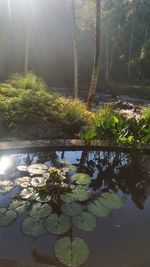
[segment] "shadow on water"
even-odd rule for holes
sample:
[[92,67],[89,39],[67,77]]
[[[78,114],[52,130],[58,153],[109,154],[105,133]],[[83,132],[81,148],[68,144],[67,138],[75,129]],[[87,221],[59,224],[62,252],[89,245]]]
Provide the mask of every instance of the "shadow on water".
[[[0,258],[9,260],[9,262],[0,260],[0,266],[28,267],[29,266],[79,266],[83,264],[88,267],[97,267],[101,266],[106,267],[148,267],[150,263],[150,258],[148,253],[149,239],[147,232],[150,221],[150,217],[148,213],[150,189],[150,156],[141,154],[130,154],[102,151],[85,151],[81,152],[61,151],[48,153],[42,152],[36,153],[16,154],[7,156],[3,155],[0,160],[0,210],[1,216],[0,231]],[[51,172],[51,177],[55,178],[56,184],[46,177],[47,169],[32,168],[35,164],[39,164],[43,168],[41,164],[51,168],[56,167],[55,177]],[[79,178],[80,183],[69,178],[77,173],[86,175]],[[52,199],[45,199],[45,189]],[[65,254],[72,255],[72,258],[66,259]],[[31,187],[34,192],[24,191]],[[46,184],[40,178],[48,179]],[[65,195],[65,199],[60,197],[60,195]],[[133,235],[139,237],[132,239]],[[106,257],[108,252],[111,257]],[[17,262],[11,262],[11,258]],[[72,164],[77,168],[72,168]],[[66,248],[66,253],[62,250]],[[24,166],[19,168],[16,166]],[[16,249],[12,246],[16,245]],[[57,170],[62,170],[61,173]],[[88,177],[91,178],[89,182]]]

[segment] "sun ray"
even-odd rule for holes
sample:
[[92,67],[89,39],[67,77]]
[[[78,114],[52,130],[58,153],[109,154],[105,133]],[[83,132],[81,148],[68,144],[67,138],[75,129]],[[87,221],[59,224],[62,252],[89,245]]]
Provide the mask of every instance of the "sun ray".
[[11,0],[7,0],[8,12],[10,20],[11,19],[12,13]]

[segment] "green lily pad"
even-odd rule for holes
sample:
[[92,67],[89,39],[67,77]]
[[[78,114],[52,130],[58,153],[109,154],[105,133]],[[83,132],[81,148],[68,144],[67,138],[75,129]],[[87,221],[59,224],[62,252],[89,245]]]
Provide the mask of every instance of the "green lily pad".
[[71,193],[69,193],[61,194],[60,197],[63,202],[70,203],[76,201],[80,201],[80,202],[88,200],[90,197],[90,193],[87,187],[86,186],[82,186],[81,185],[77,186],[73,189]]
[[43,194],[45,193],[40,194],[38,192],[36,195],[36,201],[40,202],[41,203],[47,203],[51,200],[51,196],[46,194],[47,193]]
[[17,216],[17,212],[16,212],[13,210],[8,209],[4,208],[0,208],[0,228],[3,227],[7,226],[11,224],[16,220]]
[[28,200],[29,199],[35,200],[37,196],[37,192],[33,190],[35,189],[31,188],[25,188],[27,189],[23,189],[20,194],[21,198],[24,199]]
[[72,217],[73,216],[79,215],[80,214],[82,210],[81,205],[75,202],[71,202],[73,203],[66,203],[62,204],[61,209],[61,210],[64,214]]
[[105,192],[107,193],[103,193],[98,199],[98,200],[100,203],[101,204],[106,207],[110,209],[118,209],[122,207],[124,203],[123,199],[119,196],[116,194],[112,192]]
[[9,208],[16,211],[16,212],[20,214],[25,212],[28,211],[30,204],[29,202],[20,200],[13,200],[10,204]]
[[44,224],[46,229],[49,233],[58,234],[58,235],[63,234],[68,231],[69,231],[71,227],[71,223],[69,217],[68,217],[64,215],[59,216],[56,214],[52,214],[52,215],[45,219],[45,223]]
[[84,201],[88,200],[90,197],[90,193],[87,187],[85,186],[78,186],[72,191],[73,193],[74,200],[81,201],[81,202]]
[[60,197],[61,200],[66,203],[70,203],[75,200],[74,197],[73,193],[64,193],[66,194],[61,194]]
[[75,182],[77,184],[82,185],[86,185],[90,183],[91,179],[91,178],[88,174],[82,173],[77,173],[71,176],[71,181]]
[[41,203],[34,203],[32,206],[31,210],[29,211],[29,215],[35,217],[36,217],[37,220],[41,220],[47,217],[52,213],[52,209],[51,206],[50,206],[47,204],[42,205]]
[[42,164],[34,164],[30,166],[29,165],[27,169],[29,173],[36,175],[41,175],[47,171],[48,169],[48,167],[46,165]]
[[100,204],[101,203],[97,200],[93,201],[95,202],[89,203],[87,207],[89,212],[93,214],[94,216],[101,217],[107,217],[111,212],[112,211],[108,208],[107,208]]
[[23,233],[27,236],[36,238],[44,235],[47,233],[43,225],[43,222],[38,220],[34,217],[28,217],[22,221],[21,225],[21,229]]
[[68,237],[64,237],[57,241],[55,245],[55,254],[59,261],[63,264],[69,267],[77,267],[85,263],[89,256],[89,249],[85,241],[80,238],[75,238],[71,241]]
[[91,214],[87,212],[84,212],[79,215],[72,218],[73,225],[78,229],[84,231],[93,231],[96,227],[96,218]]

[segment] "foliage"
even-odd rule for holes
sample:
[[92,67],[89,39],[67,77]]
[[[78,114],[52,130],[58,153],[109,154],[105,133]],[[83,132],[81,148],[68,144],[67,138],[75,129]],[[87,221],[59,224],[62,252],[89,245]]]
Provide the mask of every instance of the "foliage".
[[27,172],[29,176],[18,178],[10,183],[6,181],[1,182],[2,187],[1,194],[8,193],[12,188],[17,187],[16,192],[19,194],[12,198],[11,202],[7,208],[0,208],[0,227],[4,227],[12,223],[17,219],[18,215],[23,215],[21,218],[20,229],[26,236],[34,238],[34,239],[48,234],[64,235],[66,233],[69,237],[62,237],[55,243],[55,254],[60,262],[67,266],[79,266],[85,262],[89,255],[89,250],[87,245],[84,240],[72,236],[72,229],[74,227],[82,231],[93,231],[96,227],[97,221],[96,217],[107,217],[112,210],[121,208],[123,204],[123,200],[114,193],[108,192],[96,194],[94,200],[89,189],[91,182],[90,176],[84,173],[74,173],[77,169],[64,160],[59,163],[60,164],[59,168],[53,167],[48,168],[46,165],[40,164],[34,164],[30,166],[18,166],[17,169],[22,173]]
[[17,73],[12,75],[9,79],[8,82],[13,88],[18,89],[23,89],[28,90],[26,89],[41,91],[45,91],[47,90],[47,86],[46,86],[45,82],[36,75],[31,72],[27,74],[26,75]]
[[96,218],[90,213],[86,212],[82,212],[80,215],[76,216],[73,217],[72,221],[74,226],[78,229],[84,231],[93,231],[96,227]]
[[89,250],[87,244],[82,239],[78,238],[76,238],[71,241],[68,237],[64,237],[57,241],[55,245],[55,253],[60,262],[67,266],[72,267],[77,267],[83,264],[87,259],[89,255]]
[[61,116],[62,120],[60,122],[62,125],[62,127],[65,132],[76,133],[77,133],[79,129],[83,126],[90,125],[92,121],[92,114],[86,110],[86,107],[84,103],[79,100],[74,100],[63,98],[62,97],[61,110]]
[[[91,113],[86,111],[86,107],[81,101],[77,100],[67,99],[49,91],[42,89],[41,90],[42,86],[38,77],[28,73],[27,77],[18,74],[14,76],[10,80],[10,84],[0,84],[0,116],[5,125],[6,130],[8,131],[10,135],[25,139],[61,138],[74,137],[76,133],[78,133],[81,127],[85,125],[89,125],[91,121]],[[30,87],[30,89],[26,88]]]
[[124,145],[128,144],[133,145],[141,145],[145,143],[149,143],[150,137],[149,138],[150,131],[149,112],[149,108],[145,109],[143,113],[140,118],[131,117],[131,118],[126,117],[118,112],[113,110],[113,109],[106,107],[107,108],[103,108],[98,112],[96,113],[93,127],[89,129],[85,128],[81,128],[80,135],[81,140],[87,144],[89,144],[95,139],[106,141],[110,144],[114,143],[117,144],[124,144]]

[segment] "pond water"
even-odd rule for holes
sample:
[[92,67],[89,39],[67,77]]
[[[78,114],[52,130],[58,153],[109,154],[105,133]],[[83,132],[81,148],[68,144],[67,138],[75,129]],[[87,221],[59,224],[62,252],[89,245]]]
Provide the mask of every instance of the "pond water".
[[[77,223],[72,223],[69,229],[58,235],[50,232],[55,232],[51,230],[45,234],[38,237],[36,228],[36,238],[28,235],[30,229],[23,230],[22,222],[31,210],[31,204],[25,212],[19,212],[12,222],[8,223],[4,221],[11,218],[0,218],[0,222],[3,219],[5,225],[0,225],[0,259],[14,260],[21,262],[29,262],[34,263],[45,264],[45,266],[64,266],[56,255],[56,243],[62,238],[69,238],[71,243],[77,237],[83,240],[88,250],[87,255],[84,249],[80,251],[80,241],[78,238],[76,257],[81,257],[85,255],[85,260],[81,261],[85,267],[150,267],[150,166],[150,155],[140,155],[110,152],[97,151],[93,152],[87,151],[59,151],[57,152],[47,152],[1,155],[0,158],[0,210],[4,208],[10,209],[10,203],[18,199],[14,198],[26,187],[22,182],[28,182],[28,180],[18,183],[11,187],[11,184],[6,184],[6,180],[15,183],[20,177],[27,177],[31,179],[42,176],[43,174],[38,174],[31,169],[31,174],[25,167],[36,164],[43,164],[49,167],[64,168],[70,164],[76,167],[71,169],[71,175],[75,175],[76,172],[89,175],[91,179],[87,186],[85,181],[81,183],[84,188],[83,196],[86,190],[90,193],[90,199],[76,199],[78,204],[78,208],[82,206],[82,211],[80,215],[87,212],[89,201],[94,201],[102,196],[107,196],[107,192],[115,192],[116,198],[114,203],[107,200],[108,206],[104,202],[104,207],[110,209],[111,213],[106,216],[96,216],[92,215],[95,219],[97,225],[87,225],[81,228]],[[64,212],[59,206],[61,202],[51,204],[52,212],[60,216]],[[23,201],[34,203],[30,198],[24,197]],[[80,216],[75,208],[74,218]],[[121,199],[123,204],[117,207],[119,199]],[[84,221],[84,225],[90,223],[87,216],[87,222]],[[72,222],[73,214],[70,217],[65,214]],[[16,167],[25,166],[21,170]],[[5,266],[0,261],[1,267]]]

